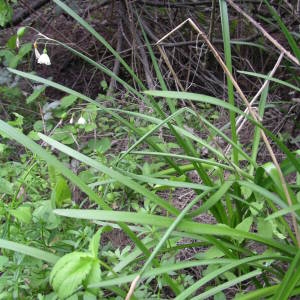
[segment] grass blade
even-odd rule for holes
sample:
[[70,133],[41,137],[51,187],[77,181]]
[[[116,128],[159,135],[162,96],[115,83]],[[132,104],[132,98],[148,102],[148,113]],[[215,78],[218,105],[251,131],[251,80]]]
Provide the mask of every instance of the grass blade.
[[0,248],[10,250],[17,252],[36,258],[47,262],[51,264],[55,264],[58,260],[60,257],[48,252],[33,247],[18,243],[2,239],[0,239]]
[[77,151],[76,151],[69,147],[58,142],[51,138],[39,133],[40,138],[47,143],[53,147],[66,154],[96,169],[112,178],[134,190],[144,196],[158,205],[164,208],[171,213],[175,215],[179,215],[179,211],[173,206],[158,196],[151,192],[141,185],[133,181],[127,177],[114,170],[110,168],[105,166],[99,162],[88,157],[88,156],[84,155]]
[[[232,66],[231,49],[230,38],[229,23],[229,19],[227,9],[227,5],[225,0],[219,0],[220,11],[222,28],[222,33],[224,45],[225,58],[225,62],[228,69],[231,74],[232,72]],[[235,112],[230,111],[230,115],[231,135],[233,143],[237,144],[238,140],[236,128]],[[229,76],[227,75],[228,102],[233,106],[235,106],[234,97],[234,91],[233,84]],[[239,164],[238,155],[237,149],[233,148],[233,162],[237,165]]]
[[[153,215],[142,213],[125,212],[121,211],[91,210],[87,209],[83,210],[75,209],[57,209],[53,211],[58,215],[72,218],[76,218],[90,220],[110,221],[117,222],[124,222],[162,227],[169,227],[174,221],[174,219],[166,217]],[[270,246],[283,252],[292,255],[296,252],[295,248],[279,241],[262,237],[254,233],[247,232],[231,228],[223,224],[214,225],[197,223],[192,221],[182,220],[177,227],[178,231],[202,235],[221,236],[225,236],[233,238],[240,238],[253,240]]]
[[230,287],[249,279],[256,276],[260,275],[263,272],[260,270],[255,270],[253,271],[238,277],[234,279],[217,286],[191,299],[194,300],[206,299],[209,297],[213,296],[222,291]]
[[300,274],[300,270],[299,266],[300,262],[300,251],[299,249],[289,268],[281,283],[276,291],[273,299],[276,300],[282,300],[289,299],[289,297],[297,283],[299,284]]

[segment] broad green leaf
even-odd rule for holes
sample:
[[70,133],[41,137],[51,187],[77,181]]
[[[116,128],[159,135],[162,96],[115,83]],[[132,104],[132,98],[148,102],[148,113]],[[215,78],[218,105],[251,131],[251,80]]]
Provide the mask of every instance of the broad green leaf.
[[220,258],[224,256],[225,255],[220,249],[215,246],[214,246],[210,248],[203,253],[198,254],[197,253],[195,257],[201,259],[207,259]]
[[14,191],[13,190],[13,184],[7,180],[3,178],[0,178],[0,191],[1,195],[3,192],[4,194],[13,195]]
[[66,180],[61,176],[59,174],[56,179],[56,184],[51,196],[52,200],[55,204],[56,207],[60,207],[64,204],[69,203],[71,203],[71,192]]
[[60,107],[65,108],[67,108],[73,104],[78,98],[77,96],[73,95],[69,95],[64,97],[61,99]]
[[[250,229],[253,222],[253,217],[250,217],[246,218],[239,224],[235,227],[235,229],[247,232],[249,232]],[[238,238],[239,243],[241,243],[244,239],[242,238]]]
[[263,237],[270,238],[272,238],[273,232],[273,227],[271,223],[267,221],[262,218],[258,218],[257,229],[259,235]]
[[[100,266],[97,260],[94,260],[92,267],[87,277],[84,281],[84,286],[86,287],[97,284],[98,283],[101,281],[101,271]],[[96,294],[98,290],[98,288],[87,288],[87,290],[94,294]]]
[[28,97],[27,96],[26,103],[29,104],[33,102],[39,98],[41,94],[45,91],[46,87],[47,86],[39,86],[35,88],[32,94]]
[[92,269],[95,262],[99,265],[96,260],[92,257],[90,253],[78,252],[73,252],[66,255],[59,259],[53,268],[50,275],[50,282],[53,288],[57,293],[59,297],[63,299],[71,295],[78,287],[84,283]]
[[25,43],[24,45],[23,43],[19,50],[18,55],[21,60],[26,54],[27,54],[31,51],[32,47],[32,43]]
[[24,224],[29,224],[31,222],[32,216],[31,212],[31,208],[27,206],[21,206],[16,209],[12,210],[10,210],[10,214],[12,215],[21,222],[26,223]]
[[4,268],[9,261],[9,258],[6,256],[0,255],[0,271],[3,272],[4,270]]
[[104,138],[99,140],[97,140],[95,145],[94,143],[95,148],[94,149],[100,153],[104,153],[108,151],[111,147],[111,140],[108,138]]
[[45,224],[45,226],[48,230],[52,230],[58,227],[61,221],[60,220],[53,212],[53,208],[50,200],[45,200],[47,201],[42,201],[37,204],[39,204],[37,208],[34,211],[32,215],[33,215],[33,221],[36,223],[42,222],[40,223]]

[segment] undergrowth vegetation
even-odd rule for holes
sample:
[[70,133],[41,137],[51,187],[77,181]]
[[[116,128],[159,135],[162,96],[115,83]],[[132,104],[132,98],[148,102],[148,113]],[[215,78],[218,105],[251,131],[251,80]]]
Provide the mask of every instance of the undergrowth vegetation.
[[[0,205],[1,214],[0,299],[241,299],[289,299],[300,294],[300,162],[297,136],[278,135],[264,124],[269,94],[275,90],[295,95],[299,94],[299,35],[288,28],[278,12],[267,0],[262,1],[270,19],[263,18],[278,29],[284,42],[279,44],[264,28],[232,1],[213,1],[212,19],[219,15],[223,47],[223,54],[215,48],[211,34],[206,35],[193,19],[187,19],[152,45],[140,16],[132,14],[136,21],[135,25],[141,34],[156,83],[151,90],[144,80],[98,32],[73,9],[59,0],[52,1],[109,52],[122,69],[122,74],[107,67],[73,45],[50,37],[32,27],[21,27],[0,53],[10,85],[0,85],[0,96],[7,103],[6,110],[1,111],[0,132],[1,136]],[[208,94],[188,92],[172,69],[172,61],[166,54],[164,46],[170,36],[182,31],[196,34],[198,43],[203,43],[206,63],[217,63],[224,79],[223,99]],[[95,97],[22,68],[22,62],[30,59],[28,54],[35,53],[35,62],[51,70],[53,62],[50,47],[60,47],[115,82],[123,92],[121,104],[105,79],[100,83],[103,93]],[[256,47],[262,56],[271,51],[276,63],[269,66],[264,74],[234,69],[233,45],[237,47]],[[262,37],[262,44],[231,41],[232,23],[228,11],[234,10],[243,15]],[[250,99],[235,78],[238,73],[261,83]],[[49,102],[44,91],[53,88],[65,94],[60,100]],[[253,129],[246,144],[240,140],[240,133],[246,123]],[[24,79],[34,84],[34,91],[24,96],[20,83]],[[171,71],[167,75],[162,72],[156,49]],[[281,68],[289,75],[284,79],[276,79],[275,72]],[[174,90],[169,90],[168,75],[174,77]],[[219,126],[217,120],[226,115],[226,124]],[[295,97],[294,110],[299,109],[299,99]],[[17,109],[25,103],[26,107],[22,114]],[[27,38],[32,32],[36,35],[33,41]],[[267,153],[262,160],[261,149]]]

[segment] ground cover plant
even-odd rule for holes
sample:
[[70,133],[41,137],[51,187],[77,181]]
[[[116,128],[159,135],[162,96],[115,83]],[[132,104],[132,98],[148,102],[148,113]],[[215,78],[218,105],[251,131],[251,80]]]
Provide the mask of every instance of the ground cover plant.
[[[300,222],[299,77],[300,53],[299,38],[299,3],[272,3],[266,0],[259,5],[234,1],[160,1],[96,1],[88,4],[78,1],[45,1],[47,15],[52,8],[58,21],[72,22],[73,34],[53,35],[35,24],[23,24],[7,34],[6,44],[0,51],[2,76],[0,88],[1,103],[0,136],[1,169],[0,174],[1,216],[0,299],[297,299],[300,294]],[[97,27],[99,18],[119,10],[115,48],[109,43],[110,27],[106,34]],[[13,10],[27,3],[23,1],[13,4],[0,0],[0,25],[4,27],[15,22]],[[87,38],[97,46],[86,49],[80,43],[81,37],[85,44]],[[124,39],[130,46],[126,51],[123,47]],[[279,120],[268,119],[278,114]]]

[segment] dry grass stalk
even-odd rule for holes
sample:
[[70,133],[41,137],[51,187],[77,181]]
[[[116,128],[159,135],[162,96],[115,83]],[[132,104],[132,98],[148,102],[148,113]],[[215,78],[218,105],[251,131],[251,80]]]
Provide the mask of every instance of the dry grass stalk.
[[[189,18],[183,22],[159,40],[157,43],[158,44],[177,30],[187,23],[188,23],[199,33],[210,49],[223,70],[230,79],[236,90],[243,101],[247,107],[252,117],[256,122],[260,124],[259,117],[256,112],[251,106],[249,102],[238,84],[222,59],[218,52],[215,48],[211,43],[206,35],[195,23],[192,19]],[[293,205],[290,195],[288,191],[286,182],[277,159],[271,146],[265,133],[261,129],[260,131],[261,135],[264,142],[269,153],[276,168],[278,172],[283,189],[286,198],[289,206]],[[296,237],[299,249],[300,247],[300,236],[295,215],[293,211],[291,214],[292,218],[293,227]],[[291,54],[286,50],[276,41],[271,37],[272,40],[274,40],[276,46],[286,55],[296,63],[299,64],[296,58],[292,56],[292,59],[290,56]],[[265,32],[263,28],[261,29]]]
[[[206,35],[194,22],[192,19],[188,18],[156,42],[157,46],[165,39],[179,29],[184,25],[188,23],[198,32],[209,47],[213,54],[216,59],[221,66],[223,70],[230,79],[235,88],[247,107],[248,111],[256,122],[260,124],[260,119],[256,111],[252,107],[251,105],[257,98],[268,83],[268,79],[258,92],[253,101],[250,104],[249,102],[236,81],[219,54]],[[286,182],[277,159],[269,142],[264,132],[260,130],[261,135],[264,142],[268,151],[277,170],[279,174],[281,183],[289,206],[293,205],[288,191]],[[281,50],[281,54],[270,75],[270,78],[273,71],[274,73],[279,65],[282,59],[284,54],[288,57],[294,62],[299,65],[297,59],[293,56],[286,50],[275,40],[257,23],[266,37],[271,40],[278,49]],[[292,212],[292,221],[294,230],[299,248],[300,248],[300,237],[297,224],[296,218],[294,212]],[[136,286],[140,278],[139,274],[132,282],[129,291],[126,296],[125,300],[129,300],[133,294]],[[166,62],[166,56],[163,52],[159,46],[159,49]],[[227,0],[230,4],[230,2],[235,5],[231,0]]]
[[250,16],[245,12],[236,4],[231,0],[226,0],[231,7],[241,14],[252,24],[272,43],[279,51],[284,53],[291,61],[298,65],[300,65],[300,63],[296,57],[294,56],[287,50],[275,39],[257,22]]

